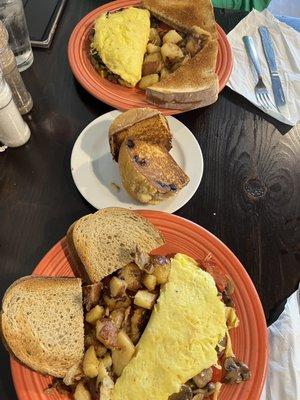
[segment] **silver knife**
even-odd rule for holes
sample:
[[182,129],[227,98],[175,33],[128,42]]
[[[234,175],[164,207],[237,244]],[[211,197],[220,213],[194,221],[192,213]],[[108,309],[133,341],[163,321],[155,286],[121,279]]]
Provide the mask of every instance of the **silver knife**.
[[260,26],[259,31],[261,38],[264,51],[267,62],[269,68],[274,96],[275,102],[277,107],[283,106],[286,102],[283,90],[278,71],[276,61],[275,54],[272,42],[268,28],[265,26]]

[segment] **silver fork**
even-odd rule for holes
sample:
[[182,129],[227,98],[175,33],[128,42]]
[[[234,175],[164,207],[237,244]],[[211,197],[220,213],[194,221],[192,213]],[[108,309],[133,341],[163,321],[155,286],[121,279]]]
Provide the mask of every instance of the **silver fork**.
[[276,110],[276,108],[272,101],[270,97],[267,89],[262,79],[262,75],[261,68],[257,52],[255,48],[254,42],[251,36],[243,36],[243,41],[245,45],[247,53],[254,66],[258,76],[258,81],[254,89],[257,100],[264,109],[269,110],[273,109]]

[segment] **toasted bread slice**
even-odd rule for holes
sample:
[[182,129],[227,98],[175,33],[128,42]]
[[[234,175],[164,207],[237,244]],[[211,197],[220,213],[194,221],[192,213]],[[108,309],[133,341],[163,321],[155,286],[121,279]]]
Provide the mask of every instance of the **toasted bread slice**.
[[215,71],[218,45],[216,41],[208,41],[206,45],[190,60],[181,66],[173,73],[166,77],[156,84],[146,89],[146,93],[147,101],[162,107],[182,109],[190,109],[195,108],[196,103],[206,106],[213,103],[217,100],[219,88],[218,77]]
[[109,129],[109,141],[112,155],[115,160],[118,161],[119,150],[122,143],[129,137],[146,141],[150,143],[155,143],[164,146],[169,150],[172,148],[172,137],[167,120],[164,115],[157,110],[149,108],[138,108],[129,110],[119,115],[112,123]]
[[164,239],[161,233],[147,220],[135,212],[121,208],[105,208],[93,214],[86,215],[74,223],[69,229],[67,233],[67,240],[69,251],[73,259],[75,270],[87,283],[96,283],[120,268],[126,265],[134,259],[134,253],[137,245],[143,251],[150,252],[164,244]]
[[216,28],[212,4],[210,0],[173,0],[169,1],[157,0],[142,0],[142,5],[158,18],[176,29],[192,34],[194,27],[200,28],[204,35],[201,35],[203,47],[197,54],[186,62],[180,65],[177,70],[146,89],[146,98],[148,102],[162,107],[186,110],[206,106],[213,103],[217,100],[219,88],[218,81],[218,77],[215,72],[218,48]]
[[213,8],[212,4],[210,0],[167,0],[169,1],[161,0],[142,0],[142,6],[150,11],[151,14],[172,27],[178,30],[188,33],[192,26],[196,25],[210,33],[212,39],[216,38],[216,29]]
[[146,142],[129,138],[121,146],[119,157],[119,168],[122,181],[125,188],[130,195],[137,200],[143,203],[155,204],[175,194],[189,182],[189,178],[182,170],[164,147],[159,145],[147,143]]
[[63,378],[71,367],[81,362],[84,352],[84,338],[83,315],[81,280],[76,278],[41,277],[29,276],[20,279],[13,283],[7,290],[3,298],[1,316],[1,329],[4,342],[9,352],[23,364],[40,373]]

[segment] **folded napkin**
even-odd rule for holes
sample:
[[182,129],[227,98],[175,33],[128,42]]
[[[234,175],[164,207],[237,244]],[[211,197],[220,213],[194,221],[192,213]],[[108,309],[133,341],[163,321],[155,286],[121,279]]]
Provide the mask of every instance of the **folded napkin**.
[[269,362],[267,378],[263,392],[261,396],[260,400],[300,400],[300,286],[297,291],[291,295],[287,301],[284,310],[277,320],[268,328],[269,338]]
[[[280,121],[290,125],[295,125],[300,119],[300,33],[274,17],[270,12],[266,10],[260,13],[253,9],[227,36],[232,48],[234,60],[233,70],[228,83],[229,87],[242,95],[265,112]],[[263,80],[269,92],[271,98],[275,104],[268,66],[265,57],[258,28],[261,24],[267,26],[270,32],[276,57],[277,65],[283,88],[286,100],[286,105],[280,108],[280,112],[276,110],[267,111],[262,108],[257,101],[255,95],[254,88],[257,82],[257,75],[247,55],[242,38],[245,35],[252,35],[261,64]]]

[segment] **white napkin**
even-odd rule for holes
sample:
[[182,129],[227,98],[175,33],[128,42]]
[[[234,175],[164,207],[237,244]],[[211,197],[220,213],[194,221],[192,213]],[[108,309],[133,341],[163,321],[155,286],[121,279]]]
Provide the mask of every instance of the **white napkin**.
[[267,380],[262,394],[260,400],[300,400],[300,286],[297,291],[291,295],[287,301],[284,310],[277,320],[268,328],[269,338],[269,362]]
[[[279,21],[267,10],[260,12],[253,9],[227,36],[232,48],[234,59],[234,63],[233,70],[228,83],[228,86],[245,97],[251,102],[268,114],[282,122],[291,125],[295,125],[300,119],[300,33],[287,25]],[[276,57],[277,64],[286,100],[286,105],[280,108],[280,112],[276,111],[266,111],[260,106],[255,97],[254,88],[257,82],[257,75],[248,58],[242,38],[245,35],[251,35],[255,43],[262,69],[263,81],[269,91],[270,96],[275,104],[272,89],[270,76],[268,67],[263,50],[260,35],[257,28],[262,25],[267,26],[270,32]]]

